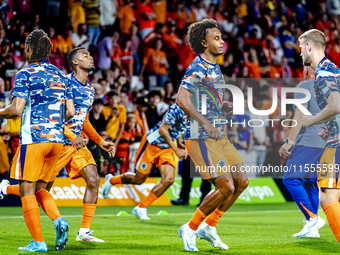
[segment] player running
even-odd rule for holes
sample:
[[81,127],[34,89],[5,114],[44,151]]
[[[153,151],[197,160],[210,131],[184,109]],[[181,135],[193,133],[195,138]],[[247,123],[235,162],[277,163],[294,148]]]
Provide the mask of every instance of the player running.
[[[230,208],[237,198],[248,187],[248,180],[245,172],[240,171],[243,164],[242,159],[235,148],[224,135],[224,124],[216,124],[216,128],[213,124],[216,119],[221,119],[225,115],[222,110],[222,102],[224,93],[224,89],[218,87],[217,85],[224,84],[223,76],[219,66],[216,62],[217,57],[223,53],[223,46],[224,42],[215,20],[211,19],[203,19],[202,21],[191,24],[188,33],[188,39],[190,46],[198,55],[193,61],[186,71],[181,83],[176,102],[178,105],[190,118],[185,135],[185,143],[191,158],[196,168],[204,179],[208,179],[215,187],[205,198],[196,212],[188,223],[180,227],[178,232],[183,241],[185,250],[193,251],[197,251],[196,244],[196,236],[208,241],[215,247],[227,250],[228,246],[221,241],[216,231],[216,224],[226,211]],[[203,98],[206,98],[206,113],[203,113],[201,107],[203,103]],[[200,227],[200,225],[205,218],[207,219]],[[227,106],[231,106],[225,103],[223,107]],[[227,170],[232,168],[232,172]]]
[[153,203],[159,197],[173,184],[176,165],[175,159],[173,153],[175,152],[180,160],[187,158],[187,151],[184,145],[178,142],[178,148],[173,142],[180,137],[185,131],[187,120],[187,115],[175,104],[173,104],[160,122],[152,129],[147,132],[143,137],[140,144],[135,161],[135,165],[136,173],[128,172],[115,177],[111,174],[108,174],[102,191],[103,198],[107,198],[110,192],[112,185],[119,184],[140,184],[144,183],[154,165],[159,169],[162,178],[160,182],[156,184],[147,197],[137,206],[133,209],[132,213],[143,220],[151,220],[147,215],[147,207]]
[[19,180],[20,194],[26,224],[34,240],[25,247],[20,247],[18,250],[47,252],[48,249],[43,237],[40,221],[39,203],[46,212],[45,204],[49,204],[48,209],[55,215],[54,222],[56,231],[55,250],[61,250],[67,244],[69,223],[61,217],[52,195],[46,190],[48,182],[52,180],[57,173],[56,164],[63,148],[64,127],[65,119],[65,104],[66,106],[66,118],[74,116],[74,109],[72,92],[69,88],[69,80],[59,69],[48,62],[48,58],[52,45],[46,33],[39,29],[30,33],[26,39],[25,46],[26,58],[29,64],[16,75],[12,96],[13,100],[12,104],[0,111],[0,118],[14,118],[22,115],[20,134],[20,145],[14,157],[10,174],[10,178]]
[[316,29],[312,29],[302,34],[299,38],[302,59],[305,66],[310,66],[315,71],[316,79],[314,87],[315,97],[321,112],[313,116],[304,116],[302,120],[302,126],[309,127],[318,124],[325,123],[328,133],[328,140],[320,161],[321,166],[318,170],[318,186],[321,188],[320,193],[320,203],[326,215],[329,224],[336,239],[340,242],[340,206],[339,202],[340,194],[339,170],[340,154],[339,148],[340,144],[339,138],[340,118],[340,104],[339,83],[340,69],[333,63],[325,57],[325,51],[326,41],[324,33]]
[[[289,171],[284,173],[283,182],[306,218],[306,223],[301,231],[292,236],[298,238],[307,237],[320,238],[318,231],[326,222],[318,215],[319,199],[319,190],[317,184],[317,173],[316,169],[318,164],[320,164],[320,159],[326,144],[317,134],[323,129],[318,126],[314,126],[306,128],[301,128],[301,122],[303,115],[302,111],[297,107],[294,117],[298,124],[294,127],[292,127],[285,144],[280,149],[280,156],[288,156],[287,167]],[[297,88],[303,88],[310,91],[311,95],[314,93],[313,90],[315,76],[311,67],[304,67],[304,75],[306,80],[298,84]],[[302,105],[314,115],[318,114],[320,109],[314,97],[311,97],[310,101]],[[302,93],[295,93],[295,99],[300,99],[306,96]],[[299,172],[300,166],[304,166],[303,170]]]
[[[62,168],[65,167],[70,177],[74,179],[81,177],[86,181],[86,189],[83,200],[83,218],[81,226],[75,241],[105,242],[103,240],[96,238],[91,234],[90,227],[95,213],[98,196],[100,178],[97,172],[96,164],[90,151],[82,145],[83,139],[80,137],[82,129],[88,137],[94,141],[104,150],[113,156],[115,151],[115,147],[113,143],[105,142],[93,128],[88,119],[88,113],[93,102],[94,98],[94,90],[91,84],[86,80],[90,72],[95,70],[92,57],[88,51],[83,47],[73,49],[68,53],[67,58],[68,62],[74,71],[69,75],[70,83],[74,99],[75,112],[75,116],[66,123],[66,127],[69,127],[65,131],[65,136],[63,140],[64,145],[59,159],[56,165],[56,169],[55,174],[47,186],[47,190],[50,190],[57,175]],[[15,190],[15,185],[7,187],[8,181],[0,189],[3,195],[12,194],[9,192]],[[43,207],[48,216],[54,221],[56,215],[47,208]],[[49,196],[49,192],[45,191],[40,194],[40,197]]]

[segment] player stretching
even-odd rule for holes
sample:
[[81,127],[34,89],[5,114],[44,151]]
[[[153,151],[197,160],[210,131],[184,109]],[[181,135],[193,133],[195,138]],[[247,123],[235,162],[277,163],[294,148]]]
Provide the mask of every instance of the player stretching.
[[302,120],[302,126],[307,127],[325,122],[328,133],[328,139],[325,150],[322,155],[320,160],[321,166],[318,173],[318,185],[321,189],[320,194],[320,203],[326,215],[329,224],[336,239],[340,242],[340,206],[339,202],[340,192],[339,193],[340,183],[338,178],[339,174],[340,153],[339,149],[340,143],[339,139],[340,117],[340,104],[339,83],[340,69],[333,63],[325,57],[325,50],[326,42],[324,34],[320,30],[313,29],[302,34],[299,38],[302,59],[305,66],[310,66],[315,71],[316,79],[314,89],[316,100],[321,110],[322,111],[314,116],[304,116]]
[[[286,142],[280,149],[280,156],[284,155],[289,157],[286,165],[290,171],[284,173],[283,182],[285,186],[293,197],[295,201],[306,218],[306,224],[300,232],[292,236],[297,238],[308,237],[312,237],[316,238],[320,237],[318,231],[326,222],[318,216],[319,198],[319,190],[317,184],[317,172],[310,168],[316,167],[320,163],[320,159],[326,144],[317,134],[322,130],[319,126],[315,126],[306,128],[301,128],[301,122],[303,115],[300,109],[296,108],[294,119],[298,124],[294,127],[292,127]],[[311,67],[304,67],[304,73],[305,79],[310,79],[300,83],[297,87],[307,89],[313,95],[313,90],[315,75]],[[303,104],[313,115],[318,114],[320,109],[314,97],[312,97],[309,102]],[[302,93],[295,93],[295,98],[300,99],[306,96]],[[307,165],[301,172],[295,169]]]
[[[69,175],[73,180],[82,176],[86,183],[86,189],[83,200],[83,218],[81,226],[76,239],[78,241],[105,242],[91,235],[90,228],[95,211],[98,197],[100,178],[97,172],[96,164],[90,151],[85,147],[77,151],[76,147],[81,148],[81,143],[83,139],[80,137],[82,129],[87,136],[95,142],[103,149],[113,156],[114,154],[114,144],[106,142],[99,136],[90,123],[87,115],[94,99],[94,90],[91,84],[86,80],[89,72],[94,71],[93,59],[85,48],[75,48],[69,52],[67,56],[68,62],[74,71],[70,75],[70,85],[74,98],[75,116],[65,124],[69,129],[65,129],[64,145],[59,159],[56,165],[56,169],[55,174],[47,186],[47,191],[51,188],[58,172],[65,167]],[[1,190],[3,194],[14,194],[8,191],[16,190],[14,186],[9,186],[3,185]],[[53,220],[57,216],[53,213],[44,209],[48,216]],[[50,194],[46,191],[39,195],[43,197]],[[76,146],[75,148],[72,143]]]
[[119,184],[140,184],[144,183],[150,172],[153,165],[159,168],[162,180],[156,184],[149,194],[138,206],[133,209],[132,213],[143,220],[151,220],[147,215],[147,207],[153,203],[159,197],[173,184],[176,164],[173,153],[175,152],[179,159],[182,160],[187,157],[187,149],[179,142],[177,147],[173,141],[179,138],[185,131],[187,120],[187,115],[175,104],[173,104],[163,118],[154,128],[150,130],[142,137],[135,161],[135,165],[136,173],[128,172],[118,176],[113,177],[112,173],[107,175],[102,194],[103,198],[107,198],[111,189],[112,185]]
[[[188,40],[191,47],[198,55],[187,69],[185,75],[182,80],[176,102],[190,118],[185,135],[185,143],[193,162],[203,178],[208,180],[216,187],[205,198],[196,212],[188,223],[180,227],[179,232],[180,236],[183,240],[185,250],[193,251],[197,251],[196,244],[196,235],[202,239],[209,241],[213,246],[223,249],[228,249],[228,246],[223,243],[218,236],[216,230],[216,224],[222,216],[232,205],[240,194],[245,190],[248,185],[248,180],[245,172],[240,171],[243,164],[242,160],[234,146],[228,141],[223,132],[224,124],[213,125],[214,120],[223,118],[222,104],[224,89],[216,87],[224,82],[223,78],[219,65],[216,64],[216,60],[219,55],[223,54],[223,46],[224,42],[218,29],[216,21],[208,18],[190,25],[188,33]],[[204,96],[206,99],[206,113],[203,113],[201,107]],[[232,172],[225,171],[228,166],[231,166]],[[206,222],[199,226],[206,217]]]
[[55,249],[59,250],[65,247],[68,237],[68,222],[61,217],[52,195],[46,189],[47,185],[57,173],[55,167],[63,147],[63,143],[65,115],[65,103],[66,105],[66,117],[73,117],[74,109],[71,90],[68,89],[69,79],[57,68],[47,61],[52,45],[46,33],[41,30],[35,30],[26,37],[25,48],[26,58],[29,64],[26,68],[22,69],[16,76],[12,97],[13,101],[11,105],[0,111],[0,118],[13,118],[22,115],[22,120],[20,134],[20,145],[14,157],[9,177],[19,180],[20,194],[26,224],[34,240],[28,246],[19,248],[18,250],[47,252],[48,250],[42,234],[38,201],[44,210],[50,210],[55,216],[54,222],[56,231]]

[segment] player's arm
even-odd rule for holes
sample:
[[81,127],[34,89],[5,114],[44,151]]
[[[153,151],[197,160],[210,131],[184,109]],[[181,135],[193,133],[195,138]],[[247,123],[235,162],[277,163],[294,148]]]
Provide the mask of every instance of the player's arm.
[[65,120],[66,122],[71,119],[72,119],[75,114],[75,108],[74,103],[72,99],[68,99],[67,101],[66,99]]
[[0,109],[0,118],[11,119],[21,116],[22,113],[25,105],[26,104],[26,100],[24,98],[18,97],[14,97],[12,102],[9,106],[4,108],[5,109]]
[[116,139],[115,143],[118,144],[119,144],[120,140],[125,128],[125,123],[120,123],[119,129]]
[[96,131],[93,127],[89,120],[89,114],[87,114],[85,121],[83,125],[83,130],[86,135],[97,144],[104,150],[109,153],[109,154],[112,158],[115,154],[115,144],[113,143],[104,141],[104,140]]
[[189,116],[200,123],[208,133],[209,137],[213,139],[218,139],[221,135],[218,129],[211,124],[208,119],[207,119],[201,114],[200,114],[192,103],[190,99],[193,94],[188,90],[181,86],[178,93],[176,100],[176,104]]
[[159,133],[160,135],[164,140],[174,151],[180,160],[186,159],[187,157],[187,153],[186,149],[182,149],[176,146],[172,140],[172,139],[169,132],[171,125],[170,125],[164,121],[163,121],[159,129]]
[[178,146],[178,148],[185,149],[186,149],[186,148],[183,142],[184,138],[184,134],[183,134],[179,136],[177,140]]
[[302,126],[307,127],[314,125],[323,123],[332,119],[337,115],[340,113],[340,95],[338,91],[333,90],[329,95],[326,100],[327,104],[323,110],[321,112],[314,116],[304,116],[302,120]]
[[[304,116],[303,112],[297,107],[296,110],[293,120],[295,120],[297,124],[296,126],[292,127],[291,126],[290,132],[288,138],[289,141],[295,142],[296,138],[300,131],[302,126],[302,120]],[[283,155],[288,156],[290,153],[290,151],[294,145],[294,143],[290,144],[286,142],[280,149],[279,153],[282,158]],[[305,107],[307,110],[307,106],[305,105],[302,106]]]

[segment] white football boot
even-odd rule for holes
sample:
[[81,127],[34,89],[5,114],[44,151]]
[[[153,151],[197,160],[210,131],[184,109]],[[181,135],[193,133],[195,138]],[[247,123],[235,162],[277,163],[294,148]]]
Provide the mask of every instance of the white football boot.
[[305,224],[303,228],[300,232],[293,235],[293,237],[300,238],[304,237],[309,234],[315,234],[314,232],[324,226],[325,222],[320,216],[318,216],[314,218],[310,218],[309,220],[304,220]]
[[183,240],[184,248],[185,250],[190,251],[198,251],[197,247],[196,246],[196,237],[197,231],[192,230],[187,223],[183,225],[179,228],[178,233],[182,239]]
[[142,220],[150,220],[150,219],[147,215],[147,208],[141,208],[138,206],[136,206],[132,211],[133,214],[138,217]]
[[197,231],[197,237],[200,237],[198,238],[206,240],[214,247],[219,248],[222,250],[228,250],[229,248],[227,245],[222,242],[217,233],[216,228],[217,227],[212,227],[206,223],[204,221],[199,227]]

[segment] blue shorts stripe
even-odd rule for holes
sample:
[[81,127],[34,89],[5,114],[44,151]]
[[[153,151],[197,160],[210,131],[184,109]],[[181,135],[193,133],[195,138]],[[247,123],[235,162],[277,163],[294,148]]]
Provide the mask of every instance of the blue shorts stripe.
[[[208,157],[208,151],[206,146],[205,141],[201,141],[200,140],[199,145],[201,152],[202,157],[206,164],[206,166],[210,166],[209,160]],[[209,171],[210,173],[210,170]]]
[[148,141],[146,140],[139,154],[136,158],[136,162],[138,162],[138,161],[141,156],[141,154],[142,156],[144,152],[148,143]]
[[21,171],[21,175],[23,178],[24,174],[24,170],[25,160],[26,155],[27,145],[22,145],[20,151],[20,157]]

